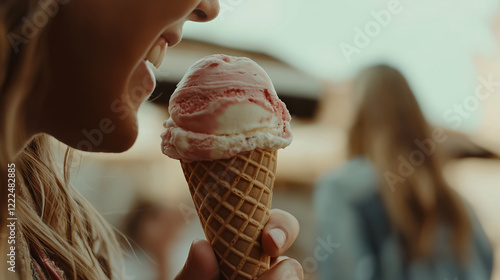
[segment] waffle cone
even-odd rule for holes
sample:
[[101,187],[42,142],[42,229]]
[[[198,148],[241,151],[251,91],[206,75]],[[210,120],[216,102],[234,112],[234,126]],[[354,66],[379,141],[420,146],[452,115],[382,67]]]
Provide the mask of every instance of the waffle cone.
[[206,236],[215,252],[223,279],[227,280],[244,279],[255,279],[269,269],[270,257],[263,252],[261,241],[262,231],[269,218],[276,167],[277,152],[256,149],[248,152],[241,153],[229,159],[211,161],[181,162],[182,167],[199,217]]

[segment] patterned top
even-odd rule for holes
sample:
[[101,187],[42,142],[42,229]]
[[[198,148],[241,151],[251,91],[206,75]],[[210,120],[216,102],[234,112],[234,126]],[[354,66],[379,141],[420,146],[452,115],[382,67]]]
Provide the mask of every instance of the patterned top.
[[33,251],[31,255],[31,267],[32,275],[34,280],[65,280],[64,273],[47,255],[42,248],[36,247]]

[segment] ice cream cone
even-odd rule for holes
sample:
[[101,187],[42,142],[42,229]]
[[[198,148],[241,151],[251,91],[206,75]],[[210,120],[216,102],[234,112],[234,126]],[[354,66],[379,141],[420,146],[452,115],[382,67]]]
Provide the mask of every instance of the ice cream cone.
[[228,56],[223,54],[218,54],[205,57],[193,64],[179,83],[169,102],[170,118],[165,121],[161,147],[164,154],[180,161],[206,236],[213,248],[219,263],[222,278],[226,280],[241,279],[255,279],[269,269],[270,259],[263,251],[261,243],[262,231],[269,218],[273,187],[275,176],[277,150],[287,147],[292,142],[290,123],[291,117],[285,105],[279,98],[269,77],[263,68],[249,58]]
[[187,162],[180,160],[197,211],[206,236],[215,252],[223,279],[229,280],[242,279],[255,279],[269,269],[270,257],[263,252],[261,241],[262,231],[269,218],[276,167],[277,151],[268,151],[258,148],[250,151],[240,153],[231,158],[209,161],[201,161]]

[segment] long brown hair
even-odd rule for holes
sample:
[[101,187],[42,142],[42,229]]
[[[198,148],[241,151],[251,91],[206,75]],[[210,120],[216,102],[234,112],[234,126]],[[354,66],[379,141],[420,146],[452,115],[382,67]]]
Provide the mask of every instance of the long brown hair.
[[[467,254],[467,250],[471,229],[471,223],[465,206],[458,195],[447,185],[442,175],[439,153],[435,151],[425,154],[425,158],[420,158],[418,164],[408,166],[412,162],[410,157],[421,150],[416,141],[431,141],[432,137],[430,128],[421,111],[417,101],[404,76],[397,69],[380,64],[364,71],[355,79],[354,93],[358,101],[358,111],[349,134],[349,157],[366,156],[376,168],[380,176],[380,193],[392,226],[401,238],[406,255],[411,261],[429,256],[439,225],[445,223],[450,228],[451,240],[455,253],[463,260]],[[401,174],[401,165],[404,160],[407,164],[405,174]]]
[[46,65],[47,27],[51,17],[47,16],[48,22],[32,31],[29,36],[23,36],[27,29],[24,22],[31,20],[36,13],[46,13],[45,9],[49,6],[56,6],[65,1],[7,0],[0,2],[0,48],[0,143],[0,163],[2,184],[0,188],[0,198],[7,203],[7,193],[6,178],[7,164],[12,163],[16,164],[16,215],[17,219],[16,236],[16,274],[8,271],[6,265],[7,241],[7,208],[5,203],[1,203],[0,220],[0,279],[32,279],[31,264],[31,252],[41,250],[64,272],[65,279],[110,279],[119,276],[113,267],[114,260],[119,259],[120,249],[113,230],[96,211],[69,183],[69,168],[74,151],[68,148],[62,166],[58,166],[53,156],[54,139],[44,134],[38,134],[26,143],[21,142],[26,140],[25,114],[25,101],[31,93],[41,89],[44,85],[45,73],[42,67]]

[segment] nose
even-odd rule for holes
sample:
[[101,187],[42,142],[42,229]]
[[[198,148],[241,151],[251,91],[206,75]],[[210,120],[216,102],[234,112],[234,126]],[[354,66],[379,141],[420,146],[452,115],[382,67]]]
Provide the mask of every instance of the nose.
[[207,22],[212,20],[216,18],[219,13],[220,9],[219,0],[202,0],[197,7],[193,11],[187,19],[193,21],[198,22]]

